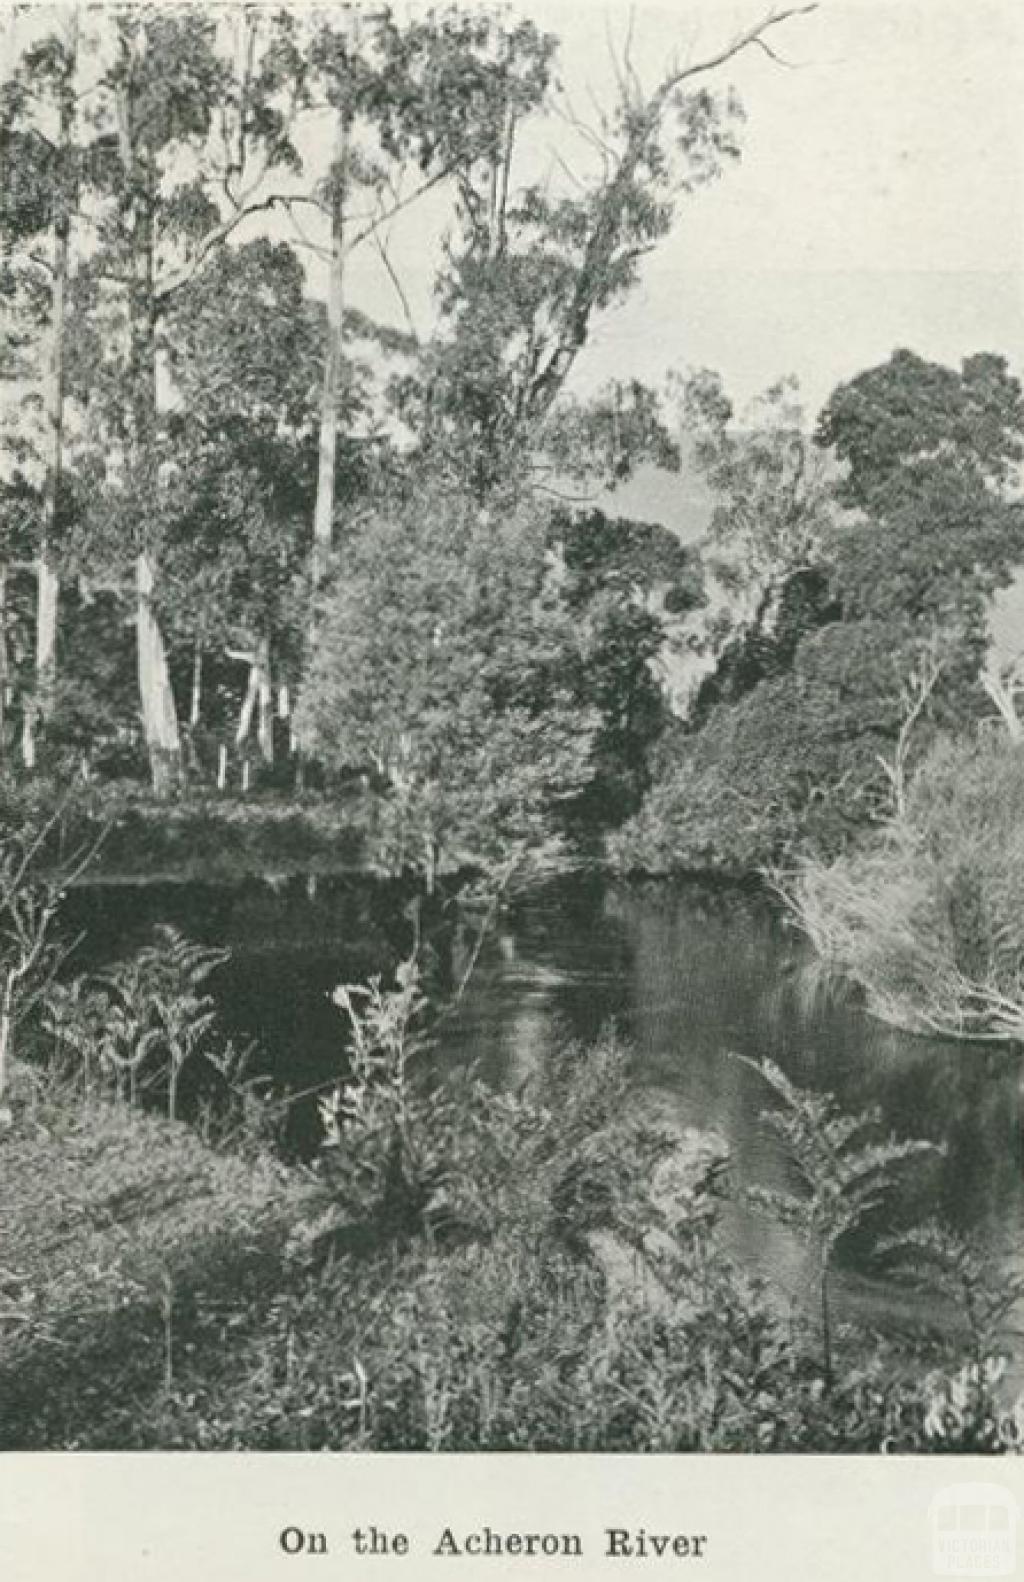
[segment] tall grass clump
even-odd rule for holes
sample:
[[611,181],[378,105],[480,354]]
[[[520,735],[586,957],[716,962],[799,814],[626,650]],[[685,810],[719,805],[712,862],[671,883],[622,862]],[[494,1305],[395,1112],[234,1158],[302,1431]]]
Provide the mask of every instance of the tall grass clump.
[[987,734],[974,741],[942,741],[924,759],[910,783],[904,812],[886,825],[868,847],[829,863],[809,861],[778,886],[792,913],[821,958],[837,973],[860,987],[869,1013],[912,1032],[984,1042],[1024,1041],[1024,748],[1010,737]]

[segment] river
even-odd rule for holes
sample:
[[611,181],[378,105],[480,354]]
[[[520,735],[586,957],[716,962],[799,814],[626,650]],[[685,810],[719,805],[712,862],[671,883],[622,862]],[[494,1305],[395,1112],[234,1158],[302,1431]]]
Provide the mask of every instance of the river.
[[[831,1090],[845,1109],[879,1108],[885,1132],[942,1143],[946,1154],[915,1163],[865,1231],[851,1236],[838,1255],[837,1303],[841,1319],[880,1328],[947,1325],[941,1305],[908,1293],[881,1270],[872,1250],[878,1236],[930,1217],[941,1217],[980,1247],[1014,1259],[1024,1256],[1024,1070],[1019,1052],[917,1038],[872,1021],[850,997],[823,988],[804,944],[761,897],[703,884],[616,886],[589,879],[552,886],[504,914],[490,933],[457,1014],[447,1025],[446,1059],[475,1059],[486,1076],[499,1083],[519,1083],[538,1062],[558,1058],[567,1038],[589,1039],[612,1019],[635,1048],[635,1090],[686,1124],[715,1130],[729,1146],[736,1186],[791,1184],[790,1169],[761,1114],[773,1098],[760,1076],[731,1055],[768,1056],[802,1086]],[[256,1040],[277,1081],[299,1092],[339,1067],[343,1046],[341,1022],[328,993],[338,981],[359,981],[400,948],[408,930],[396,892],[355,880],[291,880],[227,886],[94,887],[74,898],[75,922],[88,929],[89,956],[108,959],[145,941],[154,922],[172,922],[195,938],[229,947],[233,957],[213,982],[224,1026],[239,1038]],[[729,1251],[748,1271],[764,1275],[794,1304],[806,1298],[806,1258],[793,1236],[746,1208],[732,1207],[723,1226]]]

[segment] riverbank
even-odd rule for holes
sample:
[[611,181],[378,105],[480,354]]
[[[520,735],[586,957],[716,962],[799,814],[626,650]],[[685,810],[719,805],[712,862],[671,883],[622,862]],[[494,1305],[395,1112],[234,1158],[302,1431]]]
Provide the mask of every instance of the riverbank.
[[[941,1358],[859,1336],[843,1339],[832,1379],[823,1378],[814,1331],[804,1332],[714,1253],[714,1213],[695,1133],[682,1139],[688,1207],[681,1222],[661,1222],[651,1295],[634,1280],[608,1280],[586,1243],[624,1234],[645,1194],[645,1175],[606,1079],[612,1047],[560,1078],[561,1107],[429,1110],[447,1156],[459,1137],[449,1179],[459,1193],[435,1198],[433,1234],[404,1237],[382,1220],[368,1238],[344,1211],[340,1178],[285,1167],[251,1137],[215,1149],[179,1123],[42,1085],[21,1069],[0,1143],[5,1256],[0,1291],[0,1449],[244,1449],[664,1451],[843,1451],[992,1449],[963,1375],[932,1371]],[[513,1141],[524,1174],[499,1168]],[[959,1416],[942,1416],[943,1403],[960,1400]]]
[[71,790],[42,783],[30,789],[5,787],[0,803],[0,814],[6,827],[38,829],[49,824],[45,853],[55,862],[65,861],[70,853],[94,852],[80,880],[89,884],[229,882],[252,877],[323,873],[382,873],[387,870],[380,847],[374,800],[355,789],[336,795],[255,792],[246,796],[203,791],[163,800],[133,782],[73,786]]
[[[46,849],[56,865],[73,853],[93,851],[76,884],[119,886],[237,882],[257,878],[272,881],[319,876],[388,879],[419,871],[414,852],[403,853],[395,841],[394,820],[387,817],[387,802],[355,783],[329,792],[258,789],[246,794],[188,789],[176,798],[159,798],[137,781],[61,784],[40,780],[0,783],[0,827],[37,830],[52,821]],[[736,862],[709,860],[702,865],[633,861],[614,838],[597,840],[591,835],[582,844],[567,839],[560,860],[548,852],[537,876],[542,882],[565,873],[584,871],[638,885],[678,883],[749,892],[765,889],[763,870]],[[432,875],[433,881],[446,885],[483,867],[468,849],[442,858]]]
[[[1016,1073],[999,1052],[965,1064],[957,1051],[883,1033],[849,1005],[799,998],[800,946],[767,906],[716,886],[606,886],[592,873],[512,904],[497,919],[481,953],[445,913],[455,981],[469,952],[475,967],[455,1015],[444,1017],[410,1096],[414,1175],[395,1170],[386,1131],[352,1136],[345,1122],[325,1150],[322,1110],[307,1096],[308,1148],[267,1124],[209,1127],[199,1087],[179,1106],[192,1132],[147,1113],[164,1094],[158,1047],[138,1089],[117,1076],[103,1035],[95,1035],[77,1080],[109,1085],[109,1101],[82,1100],[70,1086],[28,1088],[0,1145],[1,1201],[17,1215],[8,1333],[0,1333],[0,1410],[14,1411],[24,1445],[97,1448],[820,1449],[921,1448],[929,1400],[970,1348],[972,1338],[928,1296],[903,1312],[872,1258],[875,1240],[939,1214],[980,1250],[1018,1223],[1019,1157],[1007,1127]],[[231,954],[210,981],[217,1016],[209,1052],[261,1039],[264,1075],[289,1121],[307,1089],[329,1095],[349,1066],[336,986],[364,983],[409,951],[410,920],[401,884],[378,885],[364,875],[319,883],[97,887],[65,898],[66,922],[97,962],[131,962],[159,923]],[[851,1238],[834,1270],[835,1380],[828,1386],[802,1237],[751,1211],[750,1191],[789,1183],[789,1164],[762,1121],[773,1096],[752,1064],[765,1055],[849,1115],[877,1106],[885,1132],[944,1145],[894,1191],[866,1237]],[[663,1275],[626,1252],[616,1283],[598,1253],[609,1234],[660,1238],[672,1195],[650,1196],[660,1163],[680,1172],[679,1221],[664,1248],[674,1271],[669,1302],[650,1300]],[[725,1206],[688,1174],[695,1141],[717,1135],[729,1159]],[[706,1414],[689,1363],[710,1348],[722,1375]],[[386,1039],[405,990],[386,976],[376,1028]],[[74,1063],[74,1048],[43,1021],[39,1056]],[[764,1389],[751,1383],[752,1348],[775,1357]],[[280,1184],[281,1214],[263,1219],[267,1180]],[[150,1025],[143,980],[131,992],[139,1027]],[[392,1090],[386,1083],[361,1114],[379,1118]],[[435,1416],[437,1380],[452,1402],[441,1423]],[[122,1025],[108,994],[97,1025]],[[595,1058],[618,1083],[608,1099]],[[395,1218],[395,1190],[412,1219]]]

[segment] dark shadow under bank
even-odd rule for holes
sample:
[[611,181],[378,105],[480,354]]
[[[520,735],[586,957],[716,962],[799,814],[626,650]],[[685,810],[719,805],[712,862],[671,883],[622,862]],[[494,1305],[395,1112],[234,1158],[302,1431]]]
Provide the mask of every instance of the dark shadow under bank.
[[[729,1052],[768,1054],[807,1087],[832,1090],[849,1110],[877,1103],[895,1131],[950,1141],[949,1162],[900,1213],[941,1212],[981,1238],[1004,1232],[1021,1200],[1021,1131],[1012,1058],[931,1045],[870,1023],[855,1006],[834,997],[801,998],[800,966],[807,954],[759,881],[703,875],[683,883],[646,880],[613,883],[593,867],[511,899],[495,920],[459,1012],[445,1027],[444,1062],[473,1062],[496,1085],[515,1088],[544,1064],[590,1040],[612,1019],[633,1049],[637,1099],[700,1129],[718,1129],[735,1157],[736,1184],[787,1185],[785,1166],[766,1139],[759,1115],[771,1097]],[[171,922],[198,940],[231,948],[232,958],[213,983],[225,1032],[259,1038],[276,1092],[296,1091],[344,1068],[344,1026],[329,996],[335,985],[386,972],[411,946],[417,883],[357,874],[308,874],[203,883],[172,881],[82,887],[69,898],[69,925],[86,933],[79,966],[97,966],[149,939],[154,924]],[[950,1338],[954,1316],[878,1277],[865,1243],[854,1241],[836,1267],[837,1312],[857,1333]],[[722,1230],[736,1265],[771,1279],[786,1303],[798,1301],[802,1251],[791,1238],[755,1215],[730,1209]],[[419,922],[439,958],[447,936],[449,977],[456,977],[458,950],[444,883]]]
[[[227,884],[258,877],[274,881],[318,875],[388,878],[408,867],[397,852],[385,805],[373,791],[351,782],[332,790],[282,794],[280,790],[257,789],[245,795],[208,789],[161,799],[136,782],[65,786],[44,781],[32,789],[4,782],[0,787],[0,827],[37,826],[53,821],[44,849],[58,863],[75,852],[95,847],[85,884],[124,885],[221,882]],[[591,872],[626,883],[694,883],[744,889],[761,887],[761,876],[735,864],[651,870],[627,868],[606,858],[603,826],[588,824],[566,830],[567,869]],[[436,878],[448,887],[475,863],[472,851],[439,862]]]
[[772,1058],[801,1086],[830,1091],[851,1112],[880,1104],[886,1124],[900,1136],[922,1135],[950,1146],[949,1164],[937,1185],[936,1206],[970,1228],[973,1202],[985,1222],[1006,1224],[1014,1203],[1024,1212],[1024,1132],[1019,1051],[971,1048],[899,1032],[867,1017],[855,998],[817,980],[810,952],[763,884],[705,877],[681,882],[614,882],[592,869],[510,898],[493,919],[477,956],[478,914],[462,917],[446,884],[424,901],[413,879],[379,880],[368,874],[247,879],[228,884],[183,882],[82,886],[67,898],[67,928],[82,937],[70,969],[91,972],[150,943],[155,925],[169,923],[201,944],[226,948],[231,957],[210,981],[223,1033],[255,1048],[252,1071],[293,1095],[331,1079],[345,1068],[345,1024],[330,996],[339,983],[359,984],[380,973],[386,983],[419,934],[428,991],[443,1003],[473,969],[457,1012],[444,1023],[441,1062],[475,1062],[491,1082],[512,1089],[572,1040],[586,1044],[614,1021],[635,1049],[638,1088],[668,1096],[684,1123],[724,1130],[730,1143],[759,1158],[761,1113],[772,1096],[728,1054]]

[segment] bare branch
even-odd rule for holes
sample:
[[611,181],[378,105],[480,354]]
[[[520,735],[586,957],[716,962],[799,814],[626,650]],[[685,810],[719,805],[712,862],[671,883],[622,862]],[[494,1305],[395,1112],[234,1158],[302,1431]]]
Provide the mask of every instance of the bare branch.
[[773,62],[790,70],[798,69],[797,64],[785,59],[761,37],[753,41]]
[[285,208],[290,221],[298,239],[297,243],[323,260],[329,261],[332,255],[330,248],[313,241],[301,225],[295,212],[295,206],[301,202],[310,203],[325,215],[328,211],[315,199],[286,198],[282,197],[280,201]]
[[646,100],[637,105],[627,127],[623,145],[600,196],[596,217],[585,247],[571,302],[567,305],[553,349],[533,383],[526,408],[534,419],[542,419],[559,393],[585,342],[595,301],[595,286],[614,258],[619,215],[630,186],[640,165],[648,142],[673,94],[683,83],[723,65],[762,39],[764,34],[795,17],[816,11],[817,0],[805,4],[773,11],[709,58],[671,70]]
[[[626,103],[629,99],[629,86],[625,73],[617,55],[611,33],[611,24],[609,14],[605,12],[604,23],[605,45],[622,101]],[[632,7],[630,13],[629,29],[631,35],[633,22]]]
[[26,261],[41,269],[52,278],[55,274],[54,265],[42,254],[37,252],[25,253]]
[[355,234],[346,246],[346,253],[350,253],[382,226],[387,224],[429,191],[456,174],[456,165],[447,165],[427,178],[408,194],[394,203],[390,209],[379,211],[369,224]]
[[635,93],[640,100],[643,96],[643,87],[632,61],[632,48],[635,25],[635,4],[631,3],[629,11],[627,31],[623,49],[623,64],[627,79],[632,86]]
[[557,103],[552,106],[553,113],[581,137],[597,153],[602,163],[602,182],[606,185],[617,156],[616,150],[577,115],[567,95],[564,98],[564,108]]
[[592,504],[600,498],[602,491],[598,490],[580,493],[570,493],[547,484],[535,481],[531,487],[563,503],[577,505]]
[[818,9],[818,0],[810,0],[810,3],[772,11],[758,23],[738,36],[728,45],[714,55],[670,74],[656,91],[654,98],[664,97],[684,81],[713,70],[733,59],[749,47],[765,47],[763,35],[769,31],[796,17],[813,13]]
[[586,185],[574,172],[558,149],[551,148],[552,164],[558,166],[574,186],[581,191],[586,191]]
[[154,286],[154,297],[159,304],[195,279],[210,253],[220,245],[246,220],[260,213],[268,212],[279,206],[307,204],[323,212],[323,206],[313,197],[275,193],[257,201],[247,201],[211,229],[199,244],[191,260],[179,270]]
[[419,336],[411,310],[407,294],[393,265],[388,247],[379,229],[374,229],[372,236],[378,254],[399,300],[410,336],[415,344],[419,346]]

